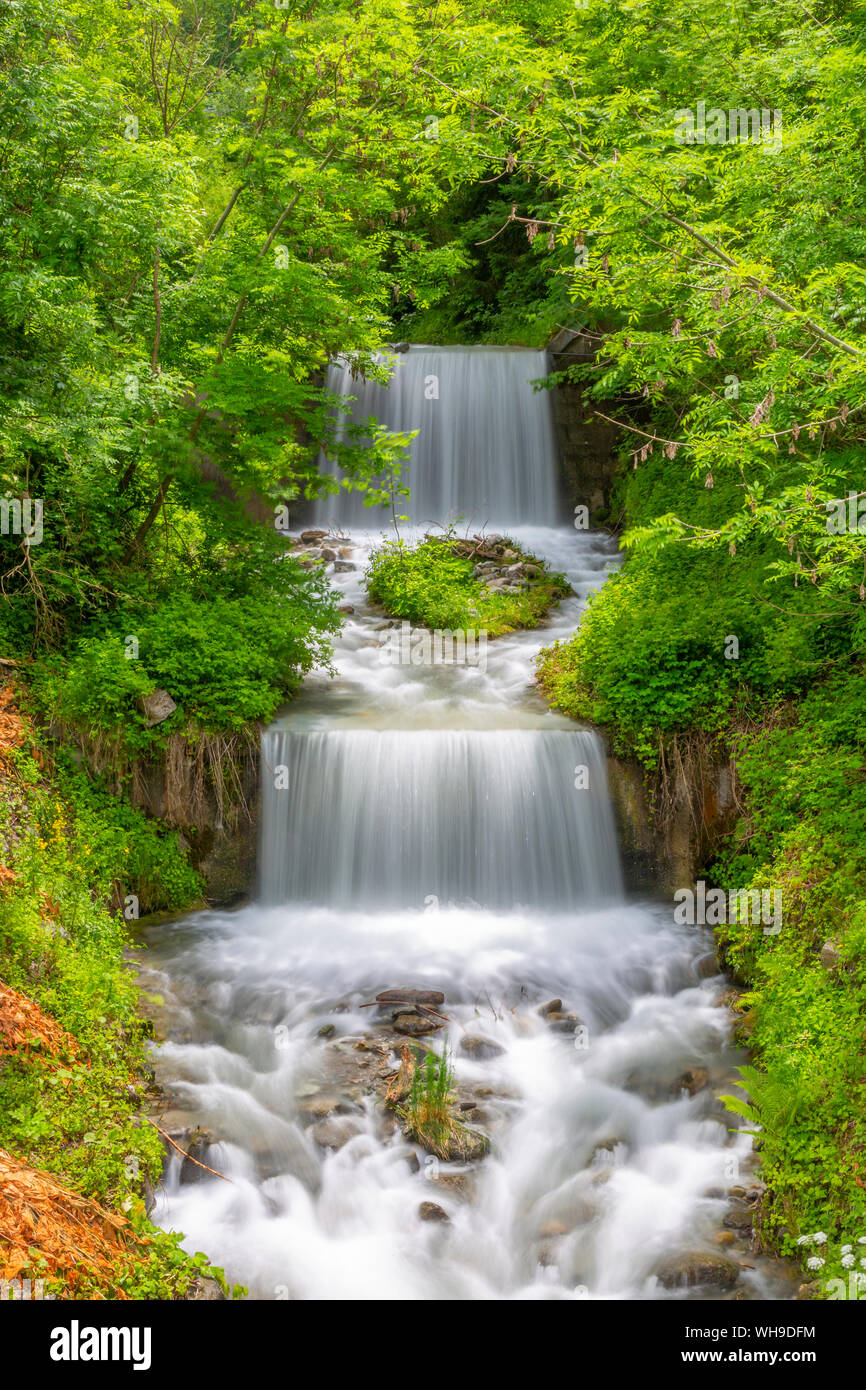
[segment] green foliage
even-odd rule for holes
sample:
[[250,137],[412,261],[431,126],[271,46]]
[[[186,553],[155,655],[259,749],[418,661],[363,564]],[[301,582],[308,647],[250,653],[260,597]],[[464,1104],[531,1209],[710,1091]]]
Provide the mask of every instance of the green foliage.
[[[162,1171],[163,1151],[156,1130],[141,1113],[147,1108],[145,1024],[139,1013],[135,980],[123,961],[129,941],[123,915],[109,910],[108,899],[117,881],[146,900],[178,910],[188,905],[200,885],[173,843],[137,813],[90,786],[82,774],[69,773],[47,781],[31,752],[20,748],[6,753],[0,856],[14,876],[0,894],[0,979],[38,1003],[74,1040],[79,1052],[52,1059],[36,1048],[6,1056],[1,1062],[0,1123],[4,1147],[111,1209],[125,1211],[143,1241],[144,1261],[118,1272],[118,1286],[129,1298],[173,1298],[184,1292],[198,1272],[209,1272],[204,1255],[191,1257],[179,1248],[180,1235],[163,1233],[146,1219],[142,1194],[144,1181],[157,1182]],[[82,1296],[117,1296],[96,1278],[80,1290]],[[26,1276],[41,1277],[37,1254]]]
[[[519,628],[533,628],[557,600],[571,592],[564,576],[546,571],[523,592],[509,595],[485,589],[484,581],[473,576],[474,564],[456,549],[452,531],[441,537],[432,536],[413,546],[400,539],[384,542],[371,556],[366,577],[369,596],[393,615],[435,630],[484,631],[492,638]],[[507,542],[520,561],[530,561],[543,568],[544,562],[522,551],[513,541]]]

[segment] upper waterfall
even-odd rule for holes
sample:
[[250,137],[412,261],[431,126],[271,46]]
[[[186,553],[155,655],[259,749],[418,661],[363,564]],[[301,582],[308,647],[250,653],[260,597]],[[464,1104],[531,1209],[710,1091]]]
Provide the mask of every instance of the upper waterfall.
[[[411,490],[411,500],[397,499],[397,512],[424,526],[463,518],[474,526],[518,524],[554,525],[562,519],[557,472],[557,462],[549,392],[532,388],[531,382],[548,374],[547,354],[541,351],[490,347],[414,347],[397,355],[389,386],[352,376],[348,364],[340,360],[329,365],[328,387],[339,395],[356,397],[350,411],[340,414],[340,434],[348,420],[359,421],[373,416],[391,432],[419,432],[412,446],[406,478]],[[381,507],[364,507],[363,494],[342,492],[316,501],[312,517],[317,526],[376,527],[391,519]],[[338,472],[334,461],[320,455],[319,470],[334,477]]]

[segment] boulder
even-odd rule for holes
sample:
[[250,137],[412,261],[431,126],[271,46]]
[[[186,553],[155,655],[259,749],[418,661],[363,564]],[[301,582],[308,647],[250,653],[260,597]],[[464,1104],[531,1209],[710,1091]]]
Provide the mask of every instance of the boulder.
[[340,573],[353,571],[357,569],[357,565],[356,564],[346,560],[335,560],[333,563],[333,569],[335,573]]
[[676,1094],[685,1089],[690,1096],[694,1096],[708,1085],[709,1076],[708,1069],[701,1067],[688,1068],[673,1084],[672,1089]]
[[312,1126],[310,1133],[317,1144],[324,1149],[339,1150],[352,1138],[362,1132],[362,1125],[356,1120],[349,1117],[338,1116],[320,1121]]
[[829,939],[823,944],[820,954],[820,960],[822,965],[829,971],[834,971],[838,969],[842,963],[837,944]]
[[706,1285],[721,1289],[732,1289],[740,1277],[740,1269],[735,1261],[722,1254],[705,1252],[687,1252],[664,1261],[654,1271],[664,1288],[679,1288]]
[[164,721],[177,709],[177,705],[167,691],[160,689],[156,689],[149,694],[141,697],[141,704],[145,717],[147,727],[152,727]]
[[376,995],[376,1002],[383,1004],[408,1004],[413,1005],[420,1004],[438,1007],[445,1003],[445,994],[440,991],[410,988],[402,989],[397,988],[383,991]]
[[554,1013],[561,1013],[563,1006],[563,1002],[560,998],[555,998],[542,1005],[538,1010],[539,1014],[544,1017]]
[[459,1051],[473,1060],[486,1060],[503,1054],[505,1050],[500,1044],[486,1038],[475,1035],[466,1035],[460,1040]]
[[444,1023],[438,1019],[412,1011],[407,1011],[393,1015],[393,1025],[395,1032],[405,1036],[416,1037],[444,1028]]
[[418,1214],[421,1220],[427,1222],[446,1223],[450,1223],[450,1218],[445,1210],[436,1203],[429,1201],[423,1201],[418,1208]]
[[309,529],[301,532],[300,540],[307,543],[320,541],[327,536],[327,531],[322,529]]

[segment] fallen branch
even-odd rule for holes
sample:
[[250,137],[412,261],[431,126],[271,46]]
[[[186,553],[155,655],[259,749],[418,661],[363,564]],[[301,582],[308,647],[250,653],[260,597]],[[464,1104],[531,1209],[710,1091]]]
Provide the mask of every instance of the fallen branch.
[[164,1138],[184,1157],[206,1171],[222,1179],[231,1183],[232,1179],[196,1159],[190,1154],[185,1151],[173,1140],[169,1134],[152,1120],[148,1121],[156,1128],[160,1135]]

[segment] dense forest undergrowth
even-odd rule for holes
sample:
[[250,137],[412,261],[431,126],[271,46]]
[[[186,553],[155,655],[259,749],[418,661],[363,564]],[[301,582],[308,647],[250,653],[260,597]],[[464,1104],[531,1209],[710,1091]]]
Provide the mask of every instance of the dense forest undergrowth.
[[[325,664],[340,617],[323,574],[292,561],[284,538],[304,500],[335,486],[316,469],[321,447],[385,517],[400,503],[406,442],[372,421],[337,438],[323,368],[340,352],[362,373],[386,379],[380,355],[393,340],[544,344],[559,328],[582,329],[598,347],[592,360],[552,375],[581,385],[588,418],[614,415],[622,429],[622,468],[610,518],[627,547],[627,562],[592,603],[577,637],[543,657],[541,687],[561,710],[604,726],[652,777],[677,737],[735,751],[739,818],[708,873],[721,887],[782,889],[785,921],[777,936],[749,923],[719,925],[720,949],[743,984],[754,1065],[747,1078],[767,1185],[763,1234],[813,1261],[816,1294],[857,1264],[866,1222],[864,1158],[866,854],[862,717],[866,560],[861,527],[866,375],[863,199],[866,8],[835,0],[808,14],[797,4],[732,5],[706,16],[685,0],[525,4],[522,0],[352,0],[267,4],[20,0],[0,13],[0,488],[3,513],[0,653],[17,683],[2,763],[7,796],[0,877],[0,979],[51,1017],[81,1052],[3,1051],[2,1146],[92,1200],[110,1204],[146,1232],[140,1185],[162,1157],[153,1127],[137,1125],[143,1043],[123,959],[127,897],[145,911],[188,907],[202,888],[174,837],[117,797],[146,763],[224,747],[270,719],[311,668]],[[172,1296],[193,1278],[187,1257],[151,1229],[146,1263],[115,1286]],[[39,1255],[10,1259],[4,1272],[39,1277]]]

